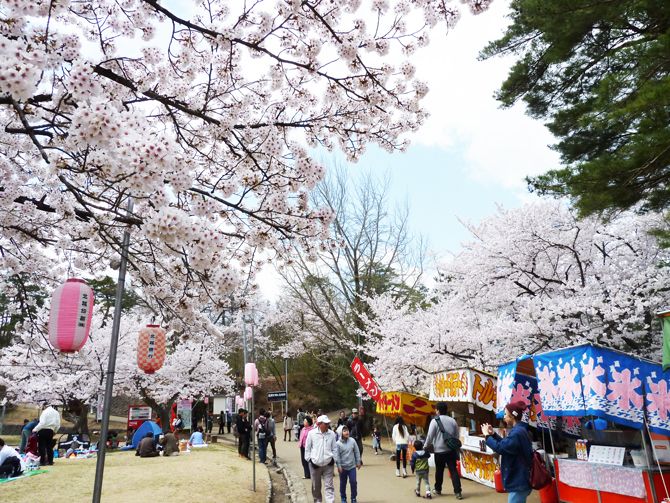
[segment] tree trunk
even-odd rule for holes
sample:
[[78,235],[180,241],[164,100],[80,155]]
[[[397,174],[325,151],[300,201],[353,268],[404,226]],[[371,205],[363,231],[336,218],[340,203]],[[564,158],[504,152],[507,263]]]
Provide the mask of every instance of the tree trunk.
[[156,415],[160,420],[160,425],[164,433],[169,432],[170,430],[170,411],[174,402],[177,398],[177,394],[169,399],[166,404],[160,404],[152,398],[148,397],[146,393],[139,391],[145,403],[150,406]]
[[74,432],[89,435],[88,418],[88,407],[86,403],[77,399],[69,400],[63,410],[63,419],[74,424]]

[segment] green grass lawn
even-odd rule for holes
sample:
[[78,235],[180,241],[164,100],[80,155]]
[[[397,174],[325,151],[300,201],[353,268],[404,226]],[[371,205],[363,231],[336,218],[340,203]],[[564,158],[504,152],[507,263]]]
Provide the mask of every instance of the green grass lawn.
[[[106,503],[116,503],[183,500],[202,502],[215,502],[228,501],[258,503],[264,502],[267,489],[267,473],[265,467],[257,467],[257,489],[255,493],[251,490],[252,470],[251,462],[239,458],[235,449],[227,445],[213,444],[207,448],[172,457],[142,458],[134,456],[134,451],[107,453],[102,500]],[[91,501],[94,479],[96,459],[64,459],[60,458],[45,473],[3,484],[0,489],[1,501],[14,502],[43,501],[73,503]]]

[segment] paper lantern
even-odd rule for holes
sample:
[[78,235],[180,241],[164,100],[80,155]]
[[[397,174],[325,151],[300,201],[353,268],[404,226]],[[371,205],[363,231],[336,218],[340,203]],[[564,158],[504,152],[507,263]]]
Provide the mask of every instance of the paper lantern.
[[244,394],[244,399],[247,400],[251,400],[253,396],[253,390],[251,386],[247,386],[245,389]]
[[86,342],[89,334],[94,303],[94,293],[90,286],[82,279],[71,278],[55,290],[52,296],[49,320],[49,341],[53,347],[64,353],[72,353],[81,349]]
[[165,359],[166,347],[166,340],[165,331],[158,325],[147,325],[147,327],[140,330],[138,339],[137,356],[138,367],[148,374],[152,374],[162,367]]
[[240,396],[236,396],[235,398],[235,402],[237,409],[245,407],[244,406],[244,399]]
[[246,385],[250,386],[258,386],[258,372],[254,362],[245,364],[244,380]]

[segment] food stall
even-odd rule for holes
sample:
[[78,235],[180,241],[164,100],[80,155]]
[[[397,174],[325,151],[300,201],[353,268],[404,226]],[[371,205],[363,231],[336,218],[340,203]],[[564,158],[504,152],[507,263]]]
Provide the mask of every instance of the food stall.
[[468,368],[441,371],[433,374],[429,396],[431,400],[449,402],[450,413],[459,424],[462,446],[460,456],[460,472],[462,476],[490,487],[495,487],[494,478],[495,471],[499,468],[498,460],[493,451],[484,444],[484,439],[481,435],[481,425],[485,423],[495,423],[496,397],[496,378],[492,374]]
[[522,358],[500,367],[498,378],[498,396],[501,407],[507,402],[522,399],[531,407],[529,422],[545,432],[544,438],[555,472],[559,500],[568,503],[659,503],[667,497],[670,484],[670,469],[663,463],[670,462],[668,437],[670,430],[670,372],[663,372],[659,364],[595,345],[585,344]]

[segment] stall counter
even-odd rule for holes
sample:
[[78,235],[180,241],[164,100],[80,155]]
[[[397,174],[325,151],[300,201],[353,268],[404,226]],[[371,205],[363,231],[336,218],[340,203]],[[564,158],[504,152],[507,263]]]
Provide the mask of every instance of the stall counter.
[[[659,470],[629,466],[618,466],[593,463],[571,459],[554,459],[560,501],[566,503],[653,503],[662,501],[664,496],[663,483],[661,479],[665,479],[666,484],[670,484],[670,469]],[[649,482],[653,480],[654,484],[653,489]]]

